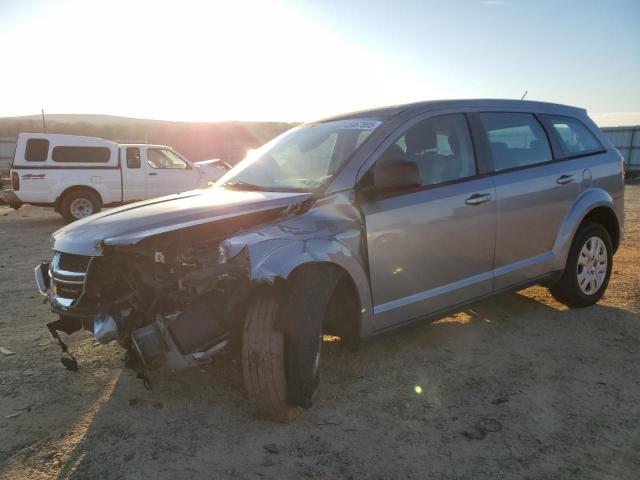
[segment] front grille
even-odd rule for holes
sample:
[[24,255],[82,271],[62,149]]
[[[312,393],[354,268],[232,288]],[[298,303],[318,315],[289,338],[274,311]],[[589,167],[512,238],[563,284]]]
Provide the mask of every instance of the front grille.
[[59,262],[59,269],[72,272],[80,272],[85,273],[86,271],[91,257],[65,253],[60,253]]
[[52,301],[66,309],[72,306],[75,301],[81,296],[84,289],[84,283],[91,257],[56,252],[50,266],[51,283],[53,295]]
[[59,296],[63,298],[74,299],[78,298],[82,292],[83,285],[79,284],[67,284],[63,282],[56,278],[56,292]]

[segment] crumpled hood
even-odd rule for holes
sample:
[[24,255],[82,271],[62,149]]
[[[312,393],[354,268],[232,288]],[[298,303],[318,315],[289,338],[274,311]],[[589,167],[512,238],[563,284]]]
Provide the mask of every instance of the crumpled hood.
[[73,223],[55,232],[52,236],[54,241],[53,249],[60,252],[91,256],[102,255],[101,245],[120,245],[135,244],[149,236],[247,214],[284,207],[301,203],[310,197],[311,193],[289,192],[270,192],[240,191],[221,188],[196,190],[134,203],[99,213]]

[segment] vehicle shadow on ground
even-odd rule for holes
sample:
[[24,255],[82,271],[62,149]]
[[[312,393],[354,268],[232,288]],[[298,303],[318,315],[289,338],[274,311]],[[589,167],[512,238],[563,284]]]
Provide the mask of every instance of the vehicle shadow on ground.
[[[357,353],[350,353],[337,342],[325,342],[323,353],[323,384],[314,407],[286,426],[256,419],[244,394],[239,363],[231,358],[223,358],[204,368],[174,373],[164,370],[152,374],[152,391],[147,391],[131,370],[110,370],[100,379],[106,385],[59,438],[39,447],[40,451],[19,456],[10,462],[15,466],[23,462],[34,471],[56,473],[45,478],[118,478],[131,475],[161,478],[209,478],[222,475],[242,464],[259,466],[263,460],[263,448],[276,434],[284,445],[294,449],[312,432],[326,425],[353,425],[353,430],[340,430],[341,442],[349,443],[366,441],[356,432],[366,417],[361,405],[362,396],[367,395],[369,406],[383,413],[382,424],[372,425],[368,433],[375,441],[387,427],[384,421],[400,429],[410,420],[421,417],[427,431],[440,436],[431,424],[445,407],[448,418],[464,418],[474,411],[466,391],[448,388],[447,382],[473,385],[477,368],[496,369],[493,388],[515,391],[520,388],[517,377],[513,385],[500,384],[503,368],[520,368],[517,363],[527,364],[527,375],[533,369],[530,360],[549,353],[551,332],[572,342],[573,325],[580,327],[581,311],[563,310],[543,303],[521,293],[503,295],[477,304],[459,313],[432,323],[424,323],[366,341]],[[598,305],[596,317],[625,325],[638,322],[639,315],[622,309]],[[430,397],[417,395],[420,383]],[[247,449],[246,455],[239,457],[234,452],[239,448]],[[480,388],[474,394],[493,395]],[[545,330],[548,334],[535,334],[537,329]],[[93,369],[89,361],[82,369]],[[583,328],[594,329],[593,321]],[[477,415],[483,411],[478,404]]]

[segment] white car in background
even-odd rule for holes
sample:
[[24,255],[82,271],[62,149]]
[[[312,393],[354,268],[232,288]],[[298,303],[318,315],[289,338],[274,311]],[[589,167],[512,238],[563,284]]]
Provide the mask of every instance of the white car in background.
[[203,162],[192,162],[170,147],[162,145],[138,144],[120,144],[94,137],[54,134],[21,133],[18,137],[11,172],[12,189],[3,192],[6,199],[11,206],[17,209],[23,204],[52,207],[68,221],[73,221],[100,211],[103,206],[113,206],[191,190],[205,186],[221,177],[230,169],[229,165],[219,160],[207,160]]

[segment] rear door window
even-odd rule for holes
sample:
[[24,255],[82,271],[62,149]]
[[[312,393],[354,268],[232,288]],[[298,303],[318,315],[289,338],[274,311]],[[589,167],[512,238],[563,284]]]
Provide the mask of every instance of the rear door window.
[[27,140],[26,145],[24,157],[26,161],[31,162],[43,162],[47,160],[48,153],[49,147],[49,140],[45,139],[33,138]]
[[109,148],[103,147],[69,146],[57,146],[53,148],[52,155],[53,162],[72,163],[105,163],[109,161],[111,156],[111,152]]
[[605,151],[604,147],[589,129],[581,122],[575,118],[559,116],[544,115],[543,117],[553,128],[557,133],[560,139],[567,156],[574,156],[585,155]]
[[519,113],[501,113],[480,113],[480,119],[488,138],[492,157],[494,171],[500,171],[548,162],[553,159],[551,148],[544,130],[533,114]]

